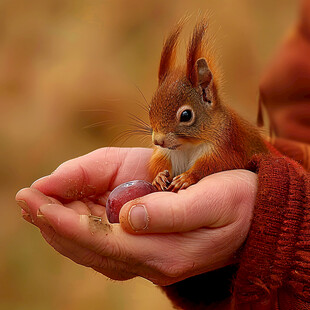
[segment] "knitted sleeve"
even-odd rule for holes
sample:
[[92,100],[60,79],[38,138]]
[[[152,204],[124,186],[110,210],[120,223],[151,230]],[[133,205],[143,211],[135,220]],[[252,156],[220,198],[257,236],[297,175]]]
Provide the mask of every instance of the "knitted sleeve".
[[[254,159],[253,164],[258,172],[259,179],[257,199],[251,228],[245,245],[240,254],[240,265],[234,285],[234,302],[236,306],[259,301],[274,303],[281,309],[310,309],[310,183],[309,174],[297,163],[285,157],[279,158],[261,156]],[[287,301],[302,304],[307,308],[289,308],[288,303],[282,301]]]

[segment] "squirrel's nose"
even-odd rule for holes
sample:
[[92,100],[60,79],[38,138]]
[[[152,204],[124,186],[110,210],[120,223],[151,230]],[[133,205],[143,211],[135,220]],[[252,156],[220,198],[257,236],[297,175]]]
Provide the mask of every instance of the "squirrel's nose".
[[160,140],[154,139],[154,144],[162,147],[164,146],[164,140]]
[[154,144],[159,146],[164,147],[165,143],[165,135],[158,133],[153,132],[152,139]]

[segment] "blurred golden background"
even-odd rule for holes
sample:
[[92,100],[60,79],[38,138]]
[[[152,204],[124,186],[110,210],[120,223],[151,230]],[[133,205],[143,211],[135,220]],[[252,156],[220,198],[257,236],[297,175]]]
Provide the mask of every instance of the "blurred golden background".
[[[0,146],[1,217],[0,236],[1,251],[0,258],[0,309],[56,309],[60,310],[109,309],[172,309],[171,305],[154,285],[140,278],[121,283],[108,280],[103,276],[76,264],[58,254],[44,242],[36,228],[21,219],[19,209],[15,206],[14,197],[19,188],[28,186],[36,179],[51,172],[62,162],[100,147],[109,145],[129,126],[129,112],[147,121],[147,116],[141,107],[143,99],[136,85],[149,101],[157,83],[157,70],[163,39],[175,23],[185,14],[193,14],[183,34],[181,54],[199,12],[212,11],[211,31],[216,33],[216,42],[225,78],[224,90],[229,103],[240,113],[251,121],[255,121],[259,77],[276,47],[296,18],[298,1],[284,0],[220,0],[198,1],[172,0],[168,1],[154,0],[141,1],[109,0],[0,0]],[[114,145],[139,146],[149,146],[149,141],[134,137],[126,142],[114,142]],[[101,126],[91,126],[99,122]]]

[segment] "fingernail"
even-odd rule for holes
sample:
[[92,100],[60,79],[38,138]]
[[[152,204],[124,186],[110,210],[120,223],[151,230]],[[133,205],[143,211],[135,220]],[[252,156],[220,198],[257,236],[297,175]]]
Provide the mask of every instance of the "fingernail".
[[37,218],[41,223],[46,225],[50,225],[50,224],[40,209],[41,207],[37,210]]
[[43,218],[44,216],[41,210],[40,211],[40,207],[37,211],[37,218]]
[[31,216],[28,212],[23,209],[21,209],[21,214],[23,219],[30,223],[33,223],[32,217]]
[[29,214],[30,212],[29,206],[27,204],[24,200],[17,200],[17,205],[27,213]]
[[131,226],[133,230],[137,231],[144,230],[148,227],[149,217],[146,209],[144,205],[135,205],[130,209],[129,213],[129,217],[128,219]]
[[22,208],[21,211],[22,216],[29,216],[31,215],[24,210]]
[[30,223],[34,223],[33,222],[30,215],[26,213],[24,214],[22,214],[22,218],[28,222]]
[[31,217],[29,213],[28,213],[23,209],[21,209],[21,214],[23,218],[29,220],[27,219],[31,219]]
[[37,212],[37,215],[45,215],[43,214],[47,212],[45,211],[49,212],[47,211],[53,208],[55,208],[56,205],[53,203],[46,203],[48,204],[44,204],[40,206]]

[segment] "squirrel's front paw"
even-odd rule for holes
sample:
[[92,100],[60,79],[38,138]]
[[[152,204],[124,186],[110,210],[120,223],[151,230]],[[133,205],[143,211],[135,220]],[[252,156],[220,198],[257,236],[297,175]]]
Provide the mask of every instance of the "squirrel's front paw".
[[185,173],[179,175],[173,178],[173,179],[170,185],[167,190],[169,191],[176,192],[180,190],[185,189],[196,182],[191,174],[189,174],[185,172]]
[[158,189],[159,190],[163,191],[167,190],[171,180],[169,171],[168,170],[164,170],[164,171],[158,173],[154,180],[153,179],[152,185]]

